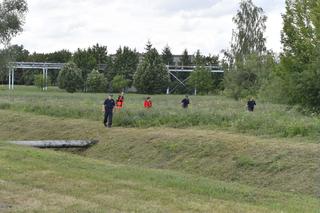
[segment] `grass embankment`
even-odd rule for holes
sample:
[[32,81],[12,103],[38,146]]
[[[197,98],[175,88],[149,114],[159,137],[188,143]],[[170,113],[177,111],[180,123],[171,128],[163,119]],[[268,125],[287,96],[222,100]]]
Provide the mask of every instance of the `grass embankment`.
[[62,119],[43,116],[36,116],[29,113],[18,113],[0,110],[0,140],[37,139],[97,139],[101,142],[92,148],[76,153],[87,157],[119,163],[149,168],[168,169],[230,182],[236,182],[262,188],[267,188],[280,191],[306,194],[314,196],[319,193],[320,179],[320,161],[319,157],[320,149],[319,144],[307,143],[294,139],[264,139],[254,136],[248,136],[222,131],[160,128],[140,129],[133,128],[129,129],[119,128],[105,129],[100,122],[77,119]]
[[299,196],[287,193],[275,192],[237,184],[231,184],[164,170],[145,169],[112,164],[106,161],[91,159],[65,153],[12,146],[0,142],[0,212],[7,212],[109,212],[222,212],[309,212],[319,212],[320,206],[319,200],[306,196]]
[[[191,97],[191,105],[189,110],[181,110],[180,101],[184,96],[167,96],[163,95],[153,96],[154,108],[150,110],[143,109],[143,99],[146,97],[142,95],[130,95],[125,96],[125,107],[122,111],[117,113],[114,119],[115,126],[130,127],[164,127],[185,128],[192,127],[196,128],[215,129],[225,130],[256,135],[263,135],[269,137],[307,137],[314,140],[320,137],[320,121],[319,116],[306,116],[294,109],[284,105],[279,105],[259,102],[255,113],[247,113],[245,107],[245,101],[236,101],[220,96],[203,96]],[[4,91],[0,91],[0,109],[8,109],[16,111],[27,112],[55,117],[66,118],[76,118],[93,120],[97,121],[102,119],[101,105],[106,95],[102,94],[86,94],[80,93],[72,94],[68,94],[54,88],[47,92],[41,92],[32,87],[16,87],[15,92]]]

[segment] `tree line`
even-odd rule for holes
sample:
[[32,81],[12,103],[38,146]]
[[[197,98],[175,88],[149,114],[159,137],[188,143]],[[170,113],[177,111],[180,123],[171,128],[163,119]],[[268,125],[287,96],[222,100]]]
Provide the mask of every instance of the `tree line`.
[[[49,83],[56,86],[65,85],[60,88],[65,88],[69,83],[72,88],[67,91],[103,92],[124,90],[133,86],[141,93],[147,93],[151,94],[158,93],[163,93],[169,87],[179,86],[173,77],[168,74],[167,69],[164,65],[174,65],[174,57],[169,46],[165,46],[161,54],[154,48],[149,40],[143,53],[139,53],[134,49],[125,46],[119,47],[114,55],[108,55],[107,46],[97,44],[84,49],[78,49],[73,53],[67,50],[63,50],[50,53],[31,53],[21,45],[11,45],[1,51],[2,57],[9,57],[10,61],[42,62],[63,63],[67,63],[71,65],[61,71],[69,70],[71,76],[63,74],[59,75],[61,72],[52,70],[48,73],[49,77]],[[191,92],[193,85],[198,86],[200,92],[208,92],[218,88],[222,81],[222,77],[214,77],[209,71],[204,75],[202,70],[196,75],[188,73],[180,73],[176,74],[178,78],[185,79],[190,78],[186,87],[178,87],[174,92],[181,93]],[[219,56],[203,56],[199,51],[193,56],[189,55],[187,48],[179,58],[179,65],[187,66],[194,65],[219,65]],[[18,71],[16,73],[16,84],[31,85],[35,84],[41,87],[44,83],[38,70]],[[61,83],[63,76],[74,77],[78,82]],[[205,77],[201,77],[208,82],[203,83],[199,78],[199,75]],[[98,69],[101,64],[105,65],[105,70]],[[6,72],[3,72],[2,81],[6,79]],[[72,73],[70,70],[72,66],[76,69]],[[167,79],[166,83],[158,79]],[[216,84],[209,84],[215,80]],[[161,84],[161,88],[157,86]]]
[[[175,91],[183,93],[190,92],[190,88],[196,88],[203,93],[217,91],[236,99],[247,98],[251,96],[257,96],[261,99],[279,103],[284,103],[301,106],[302,109],[320,112],[320,20],[320,4],[318,0],[285,0],[286,9],[282,15],[283,23],[281,34],[282,52],[277,54],[266,48],[266,39],[265,34],[267,17],[263,9],[253,4],[252,0],[241,0],[233,21],[236,27],[232,32],[232,38],[230,47],[223,51],[224,58],[220,59],[216,56],[205,57],[198,51],[191,62],[190,56],[186,50],[182,55],[180,62],[183,66],[193,64],[197,66],[196,71],[191,74],[178,72],[177,77],[183,79],[188,79],[184,87],[180,87]],[[30,61],[39,61],[70,62],[61,72],[50,76],[52,84],[59,84],[62,88],[68,86],[61,80],[70,78],[70,73],[77,76],[77,85],[75,90],[96,91],[115,89],[117,90],[134,85],[141,93],[162,93],[168,87],[175,87],[174,80],[165,69],[165,65],[173,63],[173,58],[170,47],[166,46],[160,55],[149,41],[142,56],[134,50],[127,47],[120,48],[114,57],[108,56],[106,47],[98,45],[85,49],[79,49],[73,53],[65,50],[47,54],[30,54],[20,46],[12,47],[2,50],[2,52],[8,51],[10,56],[10,49],[21,49],[17,57],[26,57]],[[22,30],[23,19],[27,9],[26,2],[22,0],[4,0],[0,7],[0,43],[5,43]],[[214,76],[204,65],[214,65],[219,64],[225,71],[224,76]],[[99,71],[97,66],[100,62],[108,65],[109,70]]]

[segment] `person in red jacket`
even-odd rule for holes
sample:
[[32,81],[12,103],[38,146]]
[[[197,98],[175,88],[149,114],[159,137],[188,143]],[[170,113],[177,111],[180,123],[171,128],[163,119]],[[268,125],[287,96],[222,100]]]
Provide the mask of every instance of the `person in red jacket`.
[[124,101],[124,93],[122,92],[118,97],[116,103],[116,107],[117,109],[121,109],[123,107]]
[[144,102],[144,107],[147,108],[151,108],[152,106],[152,104],[151,97],[147,97],[147,98]]

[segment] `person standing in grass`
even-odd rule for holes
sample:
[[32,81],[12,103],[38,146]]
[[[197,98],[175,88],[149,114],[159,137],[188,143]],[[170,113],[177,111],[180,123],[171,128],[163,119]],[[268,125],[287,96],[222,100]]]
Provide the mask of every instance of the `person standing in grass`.
[[253,112],[256,105],[256,103],[253,97],[250,99],[249,100],[247,103],[247,108],[249,112]]
[[103,105],[104,119],[104,126],[110,128],[111,128],[112,124],[113,114],[115,105],[115,101],[113,100],[112,95],[109,95],[107,99],[105,100]]
[[151,97],[147,97],[145,101],[144,102],[144,107],[147,108],[151,108],[152,106],[152,104]]
[[185,97],[181,102],[182,107],[186,109],[187,107],[188,109],[188,105],[190,104],[190,101],[187,95]]
[[124,102],[124,94],[122,91],[121,95],[120,93],[116,102],[116,108],[118,109],[122,109]]

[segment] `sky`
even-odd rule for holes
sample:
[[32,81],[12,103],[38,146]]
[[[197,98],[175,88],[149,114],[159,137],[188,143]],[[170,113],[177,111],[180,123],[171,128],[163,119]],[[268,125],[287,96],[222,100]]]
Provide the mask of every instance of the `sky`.
[[[232,30],[235,26],[231,20],[239,7],[239,0],[60,0],[28,0],[29,10],[24,27],[24,31],[12,40],[11,44],[21,44],[31,52],[51,52],[63,49],[73,51],[79,48],[86,48],[97,43],[107,46],[110,54],[115,53],[119,46],[128,46],[142,52],[148,40],[160,51],[168,44],[174,54],[181,54],[185,48],[191,54],[199,50],[204,54],[219,54],[222,49],[228,49],[230,45]],[[266,34],[267,42],[267,48],[277,52],[281,52],[280,35],[282,24],[281,15],[284,11],[284,0],[253,0],[254,4],[263,8],[268,17]]]

